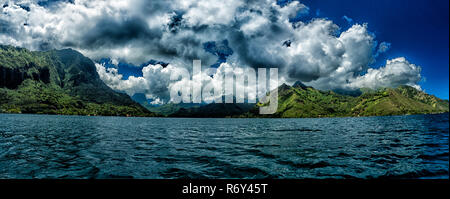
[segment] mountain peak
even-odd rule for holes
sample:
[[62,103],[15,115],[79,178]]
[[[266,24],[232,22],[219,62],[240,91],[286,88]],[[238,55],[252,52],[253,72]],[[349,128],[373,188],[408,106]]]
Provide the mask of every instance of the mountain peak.
[[288,85],[284,83],[283,84],[279,86],[279,90],[281,91],[290,89],[291,87]]
[[306,88],[311,88],[313,87],[307,86],[300,81],[298,81],[294,83],[293,86],[295,88],[300,88],[304,90],[308,89]]

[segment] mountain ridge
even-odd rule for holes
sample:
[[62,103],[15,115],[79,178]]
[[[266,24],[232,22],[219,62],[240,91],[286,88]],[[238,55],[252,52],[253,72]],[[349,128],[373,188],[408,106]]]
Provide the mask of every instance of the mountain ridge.
[[[312,87],[297,87],[284,85],[279,91],[278,111],[273,115],[263,116],[261,117],[280,117],[284,118],[297,117],[303,118],[308,117],[347,117],[370,116],[404,115],[417,114],[425,114],[444,113],[449,112],[449,101],[437,98],[436,96],[427,94],[412,87],[404,85],[395,88],[363,89],[359,89],[360,95],[356,96],[339,94],[333,91],[324,91],[318,90]],[[240,117],[256,117],[257,110],[261,103],[250,111],[239,116]]]
[[174,117],[229,117],[250,118],[257,117],[280,118],[307,118],[330,117],[348,117],[371,116],[401,115],[418,114],[425,114],[444,113],[449,112],[449,104],[448,100],[443,100],[409,86],[400,86],[396,88],[364,89],[352,93],[361,93],[357,96],[340,94],[333,91],[322,91],[305,85],[300,82],[291,86],[283,84],[278,87],[278,108],[275,114],[269,115],[259,115],[259,107],[264,105],[259,103],[252,108],[239,112],[238,104],[230,104],[225,108],[235,110],[226,116],[222,111],[216,115],[210,110],[216,110],[222,104],[212,104],[205,108],[204,106],[193,109],[180,110],[168,116]]
[[79,52],[72,49],[41,51],[32,51],[22,48],[10,46],[0,45],[0,112],[7,113],[27,113],[50,114],[77,115],[131,116],[158,116],[132,100],[128,95],[114,91],[110,88],[100,79],[93,62]]

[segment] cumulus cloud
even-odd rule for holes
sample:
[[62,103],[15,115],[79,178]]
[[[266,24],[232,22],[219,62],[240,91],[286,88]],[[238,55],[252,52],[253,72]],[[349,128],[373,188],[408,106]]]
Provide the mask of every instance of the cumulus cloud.
[[[179,72],[185,67],[192,72],[192,60],[200,59],[204,65],[218,67],[217,73],[228,67],[256,68],[265,67],[275,67],[279,69],[280,83],[300,81],[323,90],[388,87],[404,84],[417,87],[420,79],[420,67],[409,63],[404,57],[387,61],[386,66],[376,70],[370,67],[380,53],[385,53],[390,47],[390,43],[383,42],[378,45],[374,34],[369,31],[368,24],[354,24],[345,31],[329,19],[317,18],[306,22],[291,19],[309,12],[309,8],[298,1],[289,1],[281,5],[272,0],[254,0],[250,1],[228,0],[173,0],[167,1],[121,0],[112,1],[106,0],[62,0],[58,1],[34,0],[0,0],[0,43],[24,47],[34,50],[60,49],[69,47],[78,50],[94,60],[109,58],[139,65],[150,60],[157,60],[171,64],[167,66],[149,65],[142,69],[143,77],[130,76],[126,81],[116,68],[109,68],[97,63],[97,69],[103,81],[112,88],[130,94],[143,93],[156,104],[170,102],[168,89],[177,82],[170,81],[170,75]],[[215,81],[214,75],[205,75],[205,81]],[[178,80],[179,84],[183,83],[188,80]]]
[[238,8],[243,5],[243,1],[239,0],[213,1],[209,0],[176,0],[173,4],[173,9],[177,10],[181,10],[185,12],[183,16],[187,24],[191,26],[212,25],[227,25],[233,22],[235,14]]
[[420,90],[420,86],[417,84],[421,79],[421,74],[420,76],[421,69],[420,67],[410,63],[403,57],[390,60],[387,60],[386,65],[378,69],[374,69],[370,68],[366,74],[362,76],[359,76],[352,81],[348,86],[355,88],[370,88],[375,89],[381,87],[396,87],[402,85],[408,85]]
[[[182,88],[187,88],[191,86],[200,86],[200,91],[204,91],[210,96],[205,96],[205,100],[210,102],[215,101],[223,101],[222,97],[231,94],[224,91],[226,82],[235,82],[235,89],[248,88],[243,91],[247,100],[256,101],[258,94],[264,94],[268,91],[268,87],[258,91],[256,85],[247,87],[248,83],[250,81],[247,76],[252,70],[254,75],[258,74],[251,68],[243,68],[234,64],[223,63],[217,68],[205,68],[198,74],[188,73],[184,67],[177,66],[170,64],[165,67],[159,64],[150,64],[142,68],[143,76],[141,77],[130,76],[126,81],[120,73],[119,75],[117,68],[112,67],[108,68],[103,64],[96,63],[96,67],[100,77],[108,86],[116,90],[124,92],[131,96],[137,93],[145,93],[147,98],[151,100],[153,104],[161,104],[169,102],[173,100],[170,96],[171,89]],[[235,76],[243,77],[242,81],[234,80]],[[191,97],[190,90],[187,90],[186,95]],[[196,82],[197,77],[202,81]]]
[[[159,103],[163,102],[167,102],[170,100],[169,89],[172,83],[176,83],[171,81],[170,80],[170,76],[176,74],[180,74],[184,72],[181,68],[170,65],[164,67],[159,64],[154,65],[150,64],[142,69],[143,76],[141,77],[130,76],[128,79],[124,80],[122,75],[118,73],[117,68],[107,68],[102,64],[95,64],[100,77],[108,86],[116,90],[124,92],[131,96],[137,93],[145,93],[147,98]],[[180,79],[179,82],[185,81],[185,79]]]

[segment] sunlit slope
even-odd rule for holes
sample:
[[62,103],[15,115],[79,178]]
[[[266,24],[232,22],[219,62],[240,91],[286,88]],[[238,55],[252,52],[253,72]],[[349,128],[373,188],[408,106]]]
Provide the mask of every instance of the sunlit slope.
[[258,110],[260,105],[255,106],[252,110],[239,116],[244,117],[331,117],[360,116],[375,116],[394,115],[417,114],[444,113],[449,111],[449,104],[447,100],[443,100],[409,86],[401,86],[397,88],[386,88],[375,90],[365,89],[361,89],[361,95],[357,96],[344,95],[336,93],[332,91],[321,91],[299,83],[293,86],[283,85],[278,88],[278,108],[276,113],[272,115],[259,115]]
[[449,105],[448,101],[442,100],[434,96],[426,94],[426,93],[409,86],[401,86],[395,89],[391,88],[386,88],[371,92],[366,92],[357,98],[357,102],[351,110],[352,115],[368,116],[377,115],[392,115],[415,114],[440,113],[449,111]]

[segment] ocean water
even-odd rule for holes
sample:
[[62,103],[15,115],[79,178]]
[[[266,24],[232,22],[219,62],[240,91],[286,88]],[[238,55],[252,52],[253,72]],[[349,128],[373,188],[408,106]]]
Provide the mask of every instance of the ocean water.
[[145,178],[156,179],[177,178],[193,178],[197,179],[212,178],[226,179],[231,178],[286,178],[291,179],[362,178],[366,179],[379,178],[404,178],[408,179],[429,178],[449,178],[449,114],[350,118],[291,119],[199,119],[177,118],[134,118],[0,114],[0,179],[55,178]]

